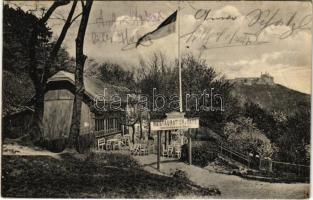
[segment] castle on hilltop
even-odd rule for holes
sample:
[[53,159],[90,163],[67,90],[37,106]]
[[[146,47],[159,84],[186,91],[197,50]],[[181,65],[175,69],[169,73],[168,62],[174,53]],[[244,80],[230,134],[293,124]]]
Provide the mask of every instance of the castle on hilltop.
[[235,83],[239,83],[245,85],[272,85],[274,84],[274,80],[273,76],[272,76],[267,72],[266,72],[263,74],[262,72],[260,77],[254,77],[236,78],[231,80],[231,82]]

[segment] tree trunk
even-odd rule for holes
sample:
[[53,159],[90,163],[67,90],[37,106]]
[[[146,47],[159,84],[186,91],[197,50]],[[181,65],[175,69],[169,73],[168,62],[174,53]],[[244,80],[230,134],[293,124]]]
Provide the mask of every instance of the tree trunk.
[[51,56],[50,56],[45,69],[38,68],[38,64],[36,59],[36,47],[38,44],[38,38],[40,27],[44,25],[48,20],[51,16],[54,11],[60,6],[67,5],[70,1],[65,0],[61,1],[55,1],[43,17],[39,20],[37,24],[34,24],[33,30],[29,42],[29,54],[30,60],[29,73],[30,77],[34,85],[35,89],[34,109],[35,109],[34,115],[32,119],[32,123],[30,133],[31,138],[33,142],[43,139],[43,123],[44,101],[44,95],[46,87],[46,82],[48,78],[48,74],[44,72],[50,69],[52,64],[56,57],[58,51],[61,45],[70,26],[69,22],[71,21],[76,7],[77,1],[78,0],[74,1],[73,5],[66,22],[62,30],[61,37],[58,38],[57,44],[54,48]]
[[77,36],[76,41],[76,58],[75,81],[75,92],[73,106],[73,110],[72,119],[69,138],[68,147],[70,148],[74,148],[77,143],[80,131],[80,127],[81,111],[83,97],[84,91],[84,77],[83,79],[84,66],[86,59],[87,58],[83,51],[85,34],[88,23],[90,12],[92,6],[93,0],[87,0],[85,5],[84,5],[82,0],[82,15],[81,22],[79,27]]
[[36,47],[38,42],[39,28],[41,20],[39,20],[39,22],[35,24],[34,25],[30,38],[28,46],[29,46],[29,74],[35,88],[35,98],[34,96],[35,110],[34,115],[32,121],[32,127],[30,131],[30,135],[33,142],[39,141],[41,137],[42,139],[43,133],[43,125],[42,127],[43,112],[42,93],[43,88],[42,87],[40,79],[41,75],[40,72],[37,67],[38,64],[36,58]]
[[132,136],[132,143],[135,144],[135,124],[133,124],[132,127],[132,133],[133,131]]
[[149,120],[148,129],[148,139],[152,138],[151,137],[151,120]]
[[44,86],[42,85],[38,85],[35,90],[36,92],[34,102],[34,110],[35,110],[33,115],[31,128],[30,132],[31,140],[34,142],[41,140],[43,137],[43,121],[44,103]]
[[140,139],[143,139],[143,135],[142,126],[142,117],[140,112],[140,120],[139,118],[140,122],[139,120],[140,126]]

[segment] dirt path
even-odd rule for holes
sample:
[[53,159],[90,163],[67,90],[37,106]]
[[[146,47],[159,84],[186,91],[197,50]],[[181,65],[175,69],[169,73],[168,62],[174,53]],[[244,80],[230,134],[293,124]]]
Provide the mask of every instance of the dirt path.
[[42,156],[50,156],[57,159],[60,159],[60,157],[59,153],[54,153],[49,151],[34,147],[23,146],[18,144],[3,144],[2,147],[2,154],[5,155],[17,155]]
[[240,177],[232,175],[228,175],[211,172],[205,169],[199,167],[187,165],[187,164],[170,159],[164,158],[161,159],[161,172],[156,171],[156,155],[150,155],[148,156],[134,156],[144,168],[146,170],[152,173],[160,173],[165,175],[169,175],[178,169],[185,171],[188,175],[190,179],[197,184],[206,187],[211,186],[215,186],[222,192],[221,196],[217,196],[212,198],[261,198],[265,199],[270,198],[290,198],[294,199],[303,198],[308,198],[309,188],[309,184],[301,183],[294,183],[290,184],[282,183],[271,183],[244,179]]

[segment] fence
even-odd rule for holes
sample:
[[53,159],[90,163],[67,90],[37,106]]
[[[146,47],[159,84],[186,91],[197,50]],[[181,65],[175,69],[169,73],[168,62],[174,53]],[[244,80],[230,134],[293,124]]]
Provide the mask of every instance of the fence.
[[259,168],[261,171],[266,171],[271,172],[273,171],[272,164],[273,163],[272,160],[268,159],[260,159]]
[[249,167],[255,168],[264,171],[277,174],[277,175],[292,176],[305,177],[309,177],[310,173],[310,166],[303,165],[290,163],[275,161],[270,160],[272,159],[258,159],[256,165],[258,166],[253,166],[253,160],[247,156],[242,153],[238,152],[223,145],[219,145],[220,151],[218,152],[222,155],[226,156],[231,159],[236,161]]
[[308,166],[297,164],[288,163],[275,161],[272,161],[272,171],[278,173],[282,172],[285,173],[294,174],[301,177],[308,177],[310,173],[310,166]]
[[220,150],[220,154],[221,154],[228,157],[229,158],[241,163],[242,164],[243,164],[249,167],[250,165],[250,161],[249,157],[248,157],[245,155],[236,151],[230,149],[222,145],[219,146]]

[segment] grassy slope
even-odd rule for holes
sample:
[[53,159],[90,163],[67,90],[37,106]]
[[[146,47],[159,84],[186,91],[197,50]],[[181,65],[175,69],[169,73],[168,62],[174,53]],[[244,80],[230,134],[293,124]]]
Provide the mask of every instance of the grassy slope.
[[268,85],[254,85],[250,86],[246,85],[241,85],[237,84],[234,89],[233,94],[239,99],[242,104],[245,102],[252,102],[258,104],[263,108],[268,111],[278,110],[283,111],[287,113],[294,113],[297,109],[298,103],[304,102],[306,106],[310,106],[310,95],[306,94],[290,89],[278,84],[272,86]]
[[3,165],[2,174],[2,196],[7,197],[60,197],[65,198],[70,197],[75,198],[79,197],[108,198],[116,197],[121,198],[157,198],[171,198],[179,195],[188,196],[204,196],[216,194],[216,190],[197,187],[187,181],[171,177],[157,175],[149,173],[140,168],[138,164],[127,155],[101,154],[92,154],[84,158],[78,158],[74,157],[70,154],[63,154],[61,160],[45,156],[3,156],[2,161]]

